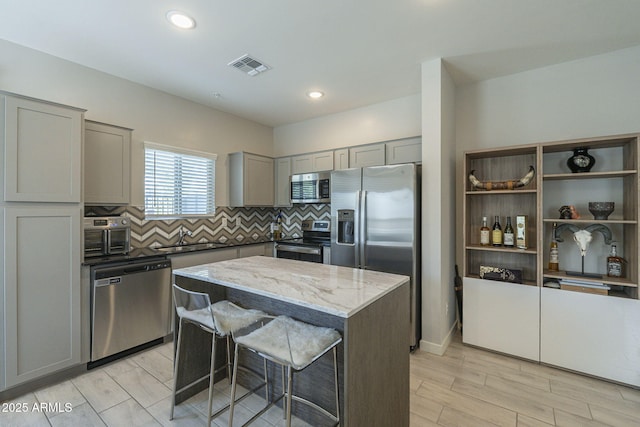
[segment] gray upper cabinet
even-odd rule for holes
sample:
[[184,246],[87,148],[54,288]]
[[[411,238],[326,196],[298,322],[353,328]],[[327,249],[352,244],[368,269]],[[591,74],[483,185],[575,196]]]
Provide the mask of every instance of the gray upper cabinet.
[[288,157],[275,159],[275,206],[282,207],[286,207],[291,206],[290,193],[291,158]]
[[130,203],[131,171],[130,165],[131,151],[131,129],[85,120],[84,179],[84,200],[86,204],[109,205],[125,205]]
[[296,174],[325,171],[334,169],[334,153],[331,149],[331,151],[318,152],[295,156],[291,157],[291,173]]
[[385,143],[377,143],[375,144],[371,144],[353,147],[349,148],[349,166],[352,168],[357,168],[371,166],[378,166],[385,165]]
[[84,110],[0,92],[0,135],[4,135],[4,202],[70,202],[77,203],[81,202],[82,132]]
[[337,170],[345,169],[349,168],[349,149],[347,148],[340,149],[334,150],[334,169]]
[[390,165],[393,164],[422,162],[422,140],[421,135],[417,137],[409,138],[386,142],[385,144],[386,152],[386,164]]
[[228,168],[229,172],[229,207],[274,206],[274,160],[269,157],[242,152],[237,152],[229,154]]

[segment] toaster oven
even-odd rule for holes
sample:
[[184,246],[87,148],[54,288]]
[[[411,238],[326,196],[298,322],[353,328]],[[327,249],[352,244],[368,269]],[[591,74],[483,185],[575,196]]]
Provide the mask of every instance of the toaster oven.
[[127,254],[130,249],[130,223],[128,218],[124,217],[84,217],[84,254],[85,258],[92,257],[101,257],[120,254]]

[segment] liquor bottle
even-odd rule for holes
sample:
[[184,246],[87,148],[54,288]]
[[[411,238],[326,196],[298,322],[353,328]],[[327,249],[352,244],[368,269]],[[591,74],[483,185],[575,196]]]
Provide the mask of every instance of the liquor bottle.
[[514,230],[511,223],[511,217],[507,215],[506,225],[504,231],[503,239],[503,243],[505,247],[513,247],[515,246],[514,241]]
[[550,245],[548,269],[551,271],[559,271],[559,258],[558,247],[556,239],[556,233],[557,223],[553,223],[552,240]]
[[499,216],[495,215],[495,221],[492,230],[492,245],[495,246],[502,246],[502,240],[503,236],[502,233],[502,229],[499,222]]
[[276,217],[274,230],[273,235],[274,240],[280,240],[282,237],[282,211],[280,210]]
[[623,277],[623,267],[624,259],[619,256],[618,257],[616,244],[611,244],[611,252],[607,259],[607,275],[611,277]]
[[485,216],[486,217],[482,217],[482,226],[480,229],[480,244],[484,246],[486,246],[490,245],[490,230],[488,226],[487,225],[487,217]]

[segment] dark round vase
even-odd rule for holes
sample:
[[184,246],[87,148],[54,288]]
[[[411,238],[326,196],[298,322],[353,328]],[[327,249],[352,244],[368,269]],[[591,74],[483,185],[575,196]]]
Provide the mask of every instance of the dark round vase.
[[595,158],[588,153],[588,148],[576,148],[573,155],[567,160],[567,164],[570,169],[574,173],[589,172],[595,163]]

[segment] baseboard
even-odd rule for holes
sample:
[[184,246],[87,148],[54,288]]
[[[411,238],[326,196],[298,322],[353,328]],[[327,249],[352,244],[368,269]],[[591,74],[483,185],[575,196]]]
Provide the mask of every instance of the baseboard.
[[442,356],[450,344],[456,332],[458,323],[454,322],[444,339],[441,343],[435,343],[423,340],[420,341],[420,349],[437,355]]

